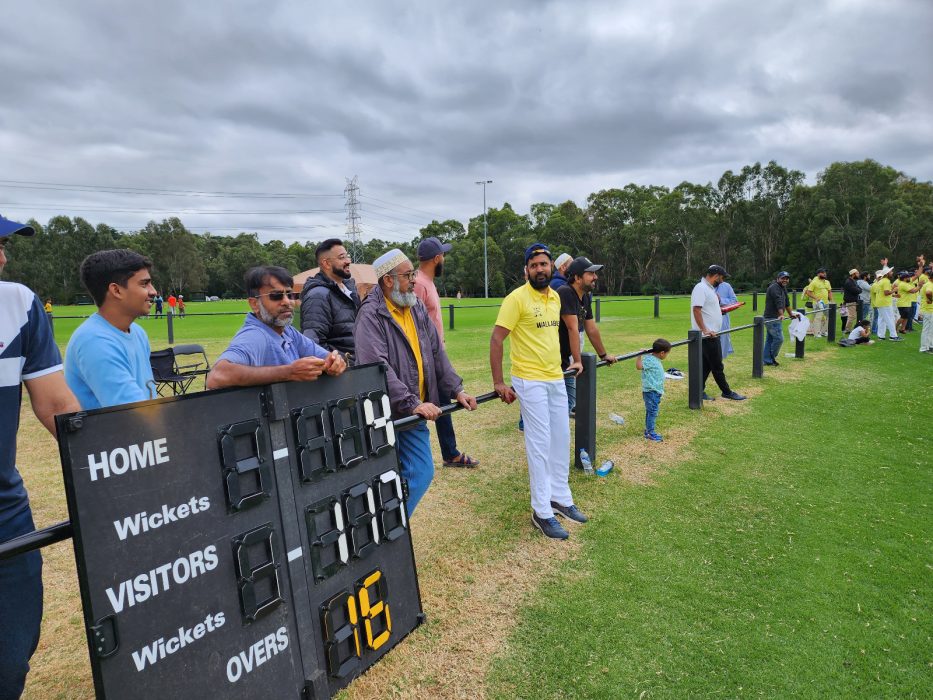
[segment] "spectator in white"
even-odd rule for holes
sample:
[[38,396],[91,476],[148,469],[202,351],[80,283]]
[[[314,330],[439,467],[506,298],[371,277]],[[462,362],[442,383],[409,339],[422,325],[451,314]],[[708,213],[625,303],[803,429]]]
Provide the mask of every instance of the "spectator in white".
[[747,398],[731,389],[725,375],[722,357],[722,349],[717,335],[722,325],[722,315],[719,298],[714,290],[728,274],[722,266],[716,264],[709,266],[704,276],[693,289],[691,296],[691,328],[702,333],[704,400],[716,400],[705,392],[706,381],[711,372],[724,399],[740,401]]
[[567,275],[567,271],[574,258],[567,253],[563,253],[557,257],[554,263],[554,271],[550,283],[552,289],[556,290],[568,283]]
[[[443,274],[445,255],[453,248],[451,243],[442,243],[437,237],[429,237],[420,242],[417,251],[419,266],[415,277],[414,292],[423,304],[431,321],[437,330],[440,343],[444,344],[444,331],[440,305],[440,299],[436,288],[435,279]],[[435,424],[438,439],[441,449],[444,467],[476,468],[480,461],[458,450],[451,414],[444,414],[437,418]]]
[[[589,519],[574,505],[569,483],[570,432],[566,391],[563,379],[558,331],[560,320],[560,297],[549,285],[552,274],[551,253],[546,245],[536,242],[526,249],[524,258],[527,282],[506,297],[499,311],[490,342],[490,364],[495,393],[506,403],[520,400],[529,473],[533,524],[546,536],[555,539],[567,539],[569,534],[554,517],[555,512],[574,522],[583,523]],[[502,362],[504,341],[510,334],[511,387],[504,382]],[[571,362],[567,369],[574,371],[582,369],[580,362]]]
[[[16,462],[17,435],[20,418],[23,384],[29,394],[32,411],[44,427],[55,437],[54,415],[79,411],[81,407],[64,380],[61,357],[48,320],[38,297],[27,287],[16,283],[0,282],[0,427],[0,544],[35,531],[29,499]],[[0,562],[0,698],[19,698],[23,690],[31,659],[39,640],[43,605],[42,558],[38,550],[34,550]],[[0,217],[0,273],[7,262],[6,245],[12,235],[34,236],[32,227]]]
[[[720,306],[725,307],[739,302],[734,290],[729,282],[723,280],[716,288],[716,293],[720,301]],[[720,335],[723,359],[734,353],[731,338],[731,334]],[[723,315],[722,326],[720,330],[728,330],[731,326],[731,317],[727,311]]]
[[304,335],[327,350],[336,350],[344,355],[348,364],[352,365],[355,346],[353,331],[356,317],[361,303],[355,284],[351,277],[351,259],[340,239],[332,238],[324,241],[318,245],[315,251],[319,272],[305,282],[301,292],[301,328]]
[[314,381],[324,374],[335,376],[341,374],[348,365],[337,350],[328,351],[296,330],[292,324],[294,305],[298,295],[293,292],[293,279],[286,269],[274,266],[253,267],[247,272],[244,280],[251,312],[207,376],[207,388],[214,389],[232,386],[250,386],[289,381]]
[[[600,359],[607,361],[610,365],[616,362],[616,357],[608,353],[604,347],[599,329],[594,319],[592,308],[592,293],[598,279],[597,273],[604,265],[593,264],[587,257],[577,257],[567,268],[568,283],[557,290],[561,301],[559,335],[561,358],[561,370],[565,371],[572,364],[580,364],[583,342],[584,330]],[[575,417],[576,395],[576,375],[565,375],[564,380],[568,398],[568,407],[570,416]]]
[[843,330],[847,333],[853,329],[858,320],[858,307],[862,290],[859,284],[860,272],[854,268],[849,271],[849,275],[843,283],[843,298],[844,306],[847,316],[846,324]]
[[80,266],[80,279],[98,307],[98,311],[81,324],[72,335],[67,347],[65,361],[65,379],[84,409],[112,406],[156,398],[155,386],[150,360],[150,344],[145,330],[134,321],[148,315],[157,293],[152,284],[152,261],[131,249],[103,250],[87,256]]
[[870,339],[870,320],[864,319],[857,324],[848,334],[848,340],[857,345],[860,344],[874,344],[874,341]]

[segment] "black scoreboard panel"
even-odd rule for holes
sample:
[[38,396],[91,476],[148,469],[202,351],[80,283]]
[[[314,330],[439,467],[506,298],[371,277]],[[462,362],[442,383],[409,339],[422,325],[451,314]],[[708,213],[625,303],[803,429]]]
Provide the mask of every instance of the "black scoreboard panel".
[[401,477],[382,366],[369,365],[313,382],[210,392],[58,417],[60,443],[96,692],[105,698],[168,697],[329,698],[381,657],[423,620]]

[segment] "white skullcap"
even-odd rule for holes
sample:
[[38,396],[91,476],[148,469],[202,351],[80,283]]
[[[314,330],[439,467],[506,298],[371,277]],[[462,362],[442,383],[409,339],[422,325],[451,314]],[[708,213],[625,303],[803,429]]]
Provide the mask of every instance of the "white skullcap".
[[573,260],[572,256],[567,253],[562,253],[556,260],[554,264],[555,268],[559,269],[565,264],[569,263]]
[[372,264],[374,269],[375,274],[378,279],[387,274],[404,262],[408,260],[407,256],[400,250],[396,248],[388,251],[376,259]]

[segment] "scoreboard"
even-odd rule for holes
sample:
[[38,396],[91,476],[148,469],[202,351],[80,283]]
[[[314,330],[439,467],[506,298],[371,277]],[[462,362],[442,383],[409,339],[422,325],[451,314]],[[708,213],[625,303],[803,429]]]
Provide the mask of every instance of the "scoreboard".
[[307,700],[330,697],[390,650],[424,619],[406,510],[407,486],[401,478],[383,365],[367,365],[315,381],[215,391],[61,416],[57,423],[95,690],[100,698],[293,698]]

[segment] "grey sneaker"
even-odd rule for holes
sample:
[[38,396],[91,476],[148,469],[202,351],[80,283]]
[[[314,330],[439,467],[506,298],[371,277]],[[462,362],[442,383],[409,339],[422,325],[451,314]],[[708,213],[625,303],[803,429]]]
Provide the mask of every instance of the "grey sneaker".
[[532,523],[546,536],[550,538],[563,540],[568,538],[569,534],[554,517],[545,519],[540,517],[535,513],[532,514]]
[[589,518],[578,509],[575,505],[565,506],[552,501],[551,502],[551,506],[555,513],[556,514],[578,523],[583,523],[587,522]]

